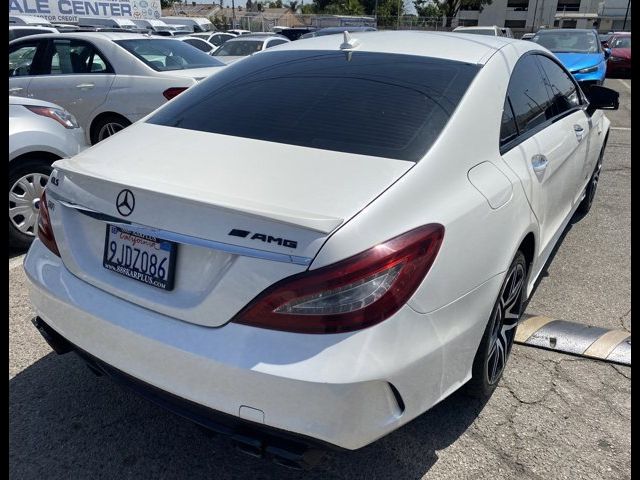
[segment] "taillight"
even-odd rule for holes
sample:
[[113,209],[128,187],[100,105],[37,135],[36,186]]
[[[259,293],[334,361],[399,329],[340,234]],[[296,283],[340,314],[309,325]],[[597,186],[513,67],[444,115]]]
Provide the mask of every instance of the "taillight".
[[170,100],[186,90],[187,90],[188,87],[170,87],[163,92],[163,96],[168,100]]
[[417,289],[432,265],[443,239],[444,227],[439,224],[430,224],[410,231],[345,260],[314,270],[289,277],[275,284],[264,291],[234,317],[233,322],[271,329],[303,333],[336,333],[357,330],[382,322],[400,309]]
[[55,255],[60,256],[59,252],[53,232],[50,219],[45,189],[41,197],[39,204],[38,227],[38,237],[47,248],[52,251]]

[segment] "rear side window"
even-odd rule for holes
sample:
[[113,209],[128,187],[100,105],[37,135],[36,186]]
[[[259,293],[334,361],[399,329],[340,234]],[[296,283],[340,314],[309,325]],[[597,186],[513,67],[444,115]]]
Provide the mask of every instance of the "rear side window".
[[517,137],[518,133],[516,123],[510,103],[508,98],[506,98],[503,108],[503,112],[501,124],[500,137],[500,146],[502,146],[513,140]]
[[544,72],[548,80],[548,85],[552,95],[552,100],[556,115],[559,115],[574,108],[581,106],[580,96],[576,86],[570,75],[552,60],[546,56],[536,55]]
[[553,117],[554,111],[543,76],[538,66],[534,55],[526,55],[519,60],[515,67],[510,80],[507,94],[512,106],[518,128],[520,134],[530,131]]
[[149,119],[148,123],[343,152],[417,161],[424,155],[442,131],[480,67],[456,61],[414,56],[366,52],[302,51],[277,51],[254,56],[233,64],[184,93]]
[[179,40],[169,39],[132,39],[128,40],[117,40],[114,42],[129,52],[156,71],[166,71],[223,66],[222,62],[201,51],[190,46]]
[[48,73],[53,74],[71,74],[114,73],[104,58],[102,58],[92,45],[83,41],[75,40],[63,40],[53,40],[53,49],[48,62]]
[[33,67],[35,64],[33,63],[39,47],[41,48],[42,42],[40,41],[25,41],[17,45],[11,45],[9,48],[9,77],[16,76],[24,76],[33,75],[37,73]]

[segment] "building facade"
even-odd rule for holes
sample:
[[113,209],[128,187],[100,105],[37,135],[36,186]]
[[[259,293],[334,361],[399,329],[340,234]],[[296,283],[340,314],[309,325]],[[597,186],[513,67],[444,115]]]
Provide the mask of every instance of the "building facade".
[[549,28],[595,28],[601,32],[631,30],[631,0],[494,0],[490,5],[486,5],[481,9],[468,7],[459,11],[457,18],[457,24],[461,26],[486,25],[496,25],[502,27],[509,27],[515,32],[536,32],[540,27]]

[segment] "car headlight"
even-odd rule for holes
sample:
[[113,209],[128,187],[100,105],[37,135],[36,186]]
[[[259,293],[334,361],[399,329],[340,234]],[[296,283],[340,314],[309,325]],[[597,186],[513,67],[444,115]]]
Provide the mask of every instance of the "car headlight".
[[579,70],[575,73],[580,73],[580,74],[596,72],[598,70],[598,66],[596,64],[596,66],[585,68]]
[[66,128],[69,129],[79,128],[77,121],[73,115],[67,111],[63,109],[50,107],[38,106],[24,106],[28,109],[34,113],[43,116],[48,117],[56,121]]

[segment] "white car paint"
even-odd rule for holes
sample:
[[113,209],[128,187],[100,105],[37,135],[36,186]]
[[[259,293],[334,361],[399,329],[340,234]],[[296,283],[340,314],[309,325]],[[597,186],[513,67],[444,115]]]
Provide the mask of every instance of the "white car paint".
[[[417,417],[470,380],[474,358],[509,267],[524,240],[534,236],[525,295],[529,295],[543,265],[582,197],[589,179],[582,176],[593,151],[600,152],[610,124],[600,111],[592,115],[593,131],[586,132],[587,151],[575,140],[575,149],[559,131],[569,128],[559,120],[531,138],[551,160],[542,182],[535,179],[528,155],[534,151],[526,141],[502,155],[499,149],[500,126],[509,79],[517,60],[529,52],[550,53],[536,44],[503,38],[481,38],[451,33],[365,32],[351,35],[359,41],[356,51],[424,56],[482,65],[437,140],[417,163],[195,131],[140,122],[78,156],[55,164],[58,186],[49,186],[52,225],[60,258],[37,240],[25,258],[25,269],[32,286],[32,300],[38,315],[60,335],[103,361],[136,378],[190,401],[241,418],[246,406],[263,413],[251,420],[350,449],[358,449]],[[445,226],[444,238],[434,263],[409,300],[388,319],[367,328],[343,333],[315,334],[279,331],[228,321],[249,301],[273,283],[308,270],[307,279],[342,260],[380,246],[400,234],[433,222]],[[137,204],[127,221],[147,234],[175,234],[181,240],[175,290],[166,293],[103,269],[105,221],[83,214],[82,209],[120,220],[115,200],[124,187],[135,192]],[[296,252],[274,243],[261,245],[258,252],[251,238],[229,237],[227,231],[240,225],[253,232],[267,232],[299,240]],[[286,50],[339,51],[343,38],[326,36],[285,44],[258,57]],[[577,123],[586,112],[580,110],[564,118]],[[194,96],[208,85],[200,84],[189,93]]]
[[[39,175],[43,171],[50,171],[50,165],[57,159],[71,157],[86,148],[83,130],[79,128],[66,128],[54,119],[32,112],[28,107],[42,107],[63,110],[60,106],[45,101],[9,96],[9,220],[10,224],[9,235],[11,244],[18,247],[24,247],[34,236],[38,213],[37,202],[44,186],[30,175]],[[42,179],[46,182],[46,174]],[[19,193],[15,193],[17,185]]]
[[[157,71],[152,68],[118,45],[113,41],[130,39],[149,38],[142,35],[126,33],[96,32],[84,33],[80,32],[30,36],[28,40],[73,39],[83,41],[93,46],[113,68],[114,73],[58,74],[13,76],[9,77],[9,92],[14,95],[41,99],[59,104],[74,114],[85,131],[89,144],[91,140],[90,134],[95,121],[102,115],[115,113],[125,118],[132,123],[138,120],[166,102],[163,92],[169,88],[189,87],[225,66],[166,71]],[[27,40],[19,39],[10,43],[10,48],[22,44]],[[175,41],[166,37],[150,37],[150,41],[160,40]]]

